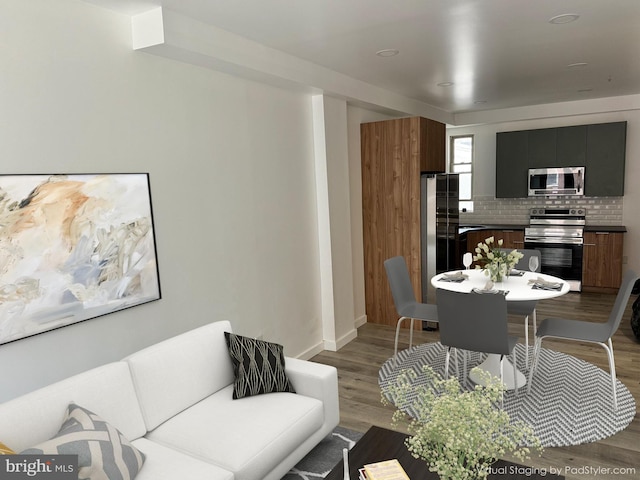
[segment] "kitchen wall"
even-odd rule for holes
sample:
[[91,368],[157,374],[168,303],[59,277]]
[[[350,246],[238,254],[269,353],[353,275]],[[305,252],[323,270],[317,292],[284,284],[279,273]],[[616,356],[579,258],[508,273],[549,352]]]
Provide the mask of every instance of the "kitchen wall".
[[129,18],[79,1],[15,0],[1,2],[0,83],[0,116],[2,161],[0,173],[125,172],[150,172],[163,299],[155,302],[0,346],[0,401],[102,363],[109,362],[162,339],[215,320],[230,319],[236,332],[281,342],[287,355],[304,356],[322,347],[317,216],[311,97],[131,50]]
[[[542,105],[532,109],[523,108],[519,118],[526,116],[527,112],[535,112],[536,118],[531,120],[505,121],[447,128],[447,135],[473,134],[475,143],[474,172],[474,213],[461,214],[461,223],[505,223],[528,224],[528,209],[534,206],[574,205],[586,207],[587,213],[587,223],[593,225],[624,225],[628,229],[625,238],[625,254],[628,258],[628,266],[640,271],[640,216],[637,215],[636,206],[640,204],[640,112],[639,108],[606,112],[606,100],[597,102],[597,106],[599,113],[563,116],[558,114],[563,105],[549,105],[546,119]],[[616,122],[627,121],[627,135],[625,181],[625,197],[570,197],[566,199],[547,200],[513,199],[495,199],[495,172],[496,132],[599,123]],[[610,99],[611,109],[618,108],[617,99]],[[585,101],[583,111],[588,108],[589,102]]]

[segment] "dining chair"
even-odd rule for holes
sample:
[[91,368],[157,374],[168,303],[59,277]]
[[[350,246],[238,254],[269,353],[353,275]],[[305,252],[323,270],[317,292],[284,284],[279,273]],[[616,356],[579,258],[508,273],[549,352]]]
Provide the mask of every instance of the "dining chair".
[[399,332],[400,327],[404,320],[410,319],[409,348],[411,348],[413,339],[414,321],[418,320],[422,322],[438,322],[438,315],[436,305],[418,302],[416,298],[407,267],[406,262],[403,256],[397,256],[385,260],[384,264],[396,311],[400,317],[397,323],[394,346],[394,366],[397,359],[397,355]]
[[[513,301],[507,303],[507,310],[508,314],[513,315],[523,316],[525,320],[524,322],[525,332],[525,362],[527,369],[529,366],[529,318],[531,316],[534,338],[537,330],[537,319],[536,314],[537,300],[532,300],[528,301]],[[531,257],[538,257],[538,263],[534,272],[540,272],[541,266],[541,254],[540,250],[534,249],[517,249],[523,256],[515,266],[517,270],[529,271],[529,261]],[[500,248],[499,250],[510,253],[513,249]]]
[[[505,355],[513,354],[513,371],[516,395],[518,390],[515,346],[519,338],[508,335],[507,304],[505,296],[499,293],[470,293],[456,292],[437,288],[436,293],[438,313],[440,321],[440,343],[448,348],[445,359],[445,377],[448,376],[450,349],[454,348],[483,353],[500,355],[500,381],[504,382],[503,365]],[[466,370],[462,373],[466,377]]]
[[603,347],[607,353],[609,364],[612,386],[614,410],[617,409],[616,375],[612,341],[611,338],[619,326],[635,282],[640,279],[640,275],[629,269],[625,274],[607,322],[595,322],[570,319],[548,318],[543,321],[537,331],[536,336],[532,364],[529,374],[527,392],[530,392],[533,376],[536,369],[543,339],[550,337],[581,342],[595,343]]

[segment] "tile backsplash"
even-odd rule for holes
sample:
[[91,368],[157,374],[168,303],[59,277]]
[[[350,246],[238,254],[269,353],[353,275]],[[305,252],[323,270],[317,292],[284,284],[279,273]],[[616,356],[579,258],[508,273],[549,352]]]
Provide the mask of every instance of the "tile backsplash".
[[623,209],[623,197],[568,197],[548,198],[497,199],[492,196],[475,196],[474,201],[474,212],[460,213],[460,224],[505,224],[528,225],[530,209],[535,207],[558,208],[580,207],[586,209],[586,225],[606,225],[613,226],[622,225]]

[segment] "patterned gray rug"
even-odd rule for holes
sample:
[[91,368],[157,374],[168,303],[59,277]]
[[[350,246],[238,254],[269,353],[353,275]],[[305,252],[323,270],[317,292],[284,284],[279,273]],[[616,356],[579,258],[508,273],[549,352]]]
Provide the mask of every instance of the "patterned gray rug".
[[[613,410],[610,374],[592,364],[569,355],[542,348],[530,395],[526,394],[526,387],[521,389],[517,398],[514,391],[505,392],[504,408],[513,420],[521,420],[530,424],[545,447],[564,446],[593,442],[612,435],[626,428],[635,417],[636,407],[633,397],[625,385],[617,380],[618,411]],[[439,343],[427,343],[399,352],[397,367],[394,368],[393,358],[386,361],[379,372],[379,383],[382,388],[396,377],[401,370],[412,369],[419,373],[423,365],[428,364],[439,374],[444,375],[445,348]],[[524,363],[524,345],[518,343],[516,354],[519,361],[517,365],[520,371],[528,373]],[[468,369],[482,362],[482,354],[469,352]],[[464,382],[466,388],[473,388],[473,382]],[[454,370],[452,357],[450,372]],[[603,349],[602,356],[607,355]],[[459,362],[462,369],[462,358]]]
[[364,434],[340,427],[337,427],[333,432],[331,439],[325,439],[321,442],[291,470],[281,480],[311,480],[324,478],[343,457],[343,448],[347,448],[351,449]]

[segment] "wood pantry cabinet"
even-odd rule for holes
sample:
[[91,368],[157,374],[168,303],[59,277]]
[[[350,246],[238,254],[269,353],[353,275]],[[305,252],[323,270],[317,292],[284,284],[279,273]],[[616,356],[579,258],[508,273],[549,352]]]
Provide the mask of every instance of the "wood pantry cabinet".
[[[365,292],[365,305],[368,322],[390,325],[396,325],[398,319],[383,263],[387,259],[400,254],[405,257],[416,296],[420,300],[422,283],[421,275],[420,200],[420,177],[422,172],[441,173],[445,171],[445,124],[419,117],[414,117],[361,124],[362,189]],[[421,322],[415,322],[419,328]]]
[[590,291],[615,291],[620,287],[622,275],[623,233],[602,231],[584,232],[583,263],[583,269],[582,284],[583,290]]

